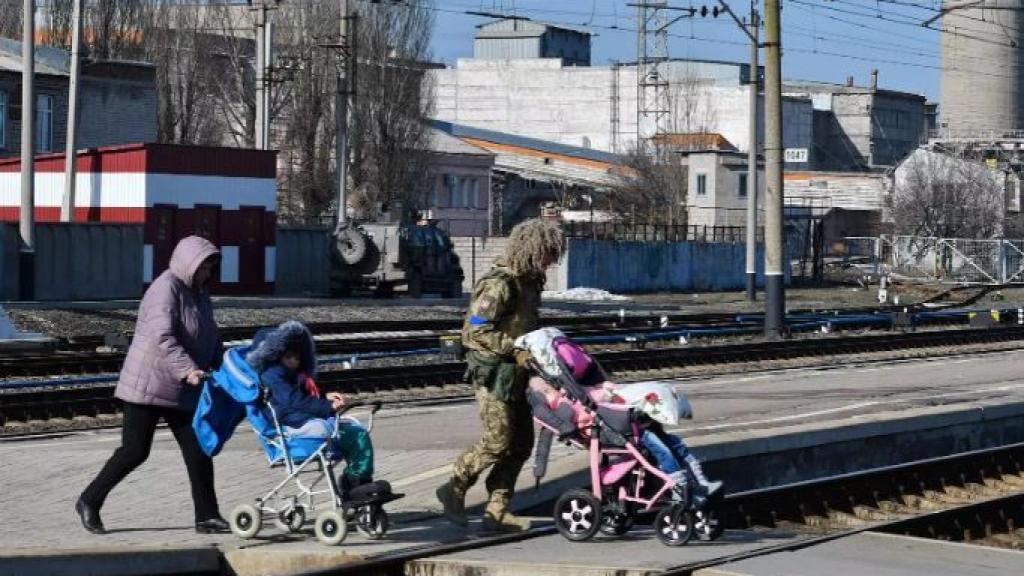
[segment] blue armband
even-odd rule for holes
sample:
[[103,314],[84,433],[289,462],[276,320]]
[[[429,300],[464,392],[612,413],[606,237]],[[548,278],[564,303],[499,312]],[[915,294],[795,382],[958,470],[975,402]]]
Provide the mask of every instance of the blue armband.
[[471,315],[469,319],[470,325],[476,326],[483,325],[489,323],[489,320],[480,316],[476,315]]

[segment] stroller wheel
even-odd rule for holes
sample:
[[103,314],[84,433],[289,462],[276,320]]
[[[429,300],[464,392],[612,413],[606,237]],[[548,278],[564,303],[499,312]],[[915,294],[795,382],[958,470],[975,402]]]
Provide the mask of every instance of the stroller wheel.
[[682,546],[689,542],[694,532],[694,522],[692,514],[681,506],[673,504],[662,508],[655,517],[654,526],[657,537],[664,544],[670,546]]
[[693,511],[694,524],[694,528],[697,538],[702,541],[712,541],[720,537],[724,530],[719,511],[714,505],[709,505],[703,508]]
[[232,531],[236,536],[245,539],[250,539],[255,537],[259,532],[262,526],[262,514],[256,507],[250,504],[242,504],[237,506],[231,511],[229,524]]
[[580,489],[572,489],[563,494],[556,502],[553,515],[558,531],[567,539],[573,541],[583,541],[592,537],[601,526],[602,520],[601,502],[590,492]]
[[275,523],[280,530],[294,533],[300,531],[306,520],[306,515],[305,508],[301,506],[297,506],[294,508],[283,510],[278,514]]
[[389,527],[389,520],[387,512],[379,506],[375,505],[370,505],[359,508],[356,514],[356,530],[370,540],[377,540],[385,536]]
[[344,541],[347,535],[348,528],[342,510],[327,510],[320,513],[316,518],[314,525],[314,532],[317,539],[323,544],[332,546],[337,545]]

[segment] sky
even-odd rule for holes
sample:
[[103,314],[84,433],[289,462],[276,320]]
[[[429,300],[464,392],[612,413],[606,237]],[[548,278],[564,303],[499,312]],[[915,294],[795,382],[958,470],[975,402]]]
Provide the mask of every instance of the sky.
[[[940,31],[923,28],[920,23],[937,14],[938,0],[782,0],[783,76],[789,80],[811,80],[841,83],[851,74],[857,85],[868,85],[871,69],[879,69],[879,87],[923,94],[932,100],[938,100],[941,63],[940,52]],[[482,11],[508,13],[560,24],[584,27],[597,35],[592,40],[592,65],[605,65],[612,59],[627,61],[636,59],[636,8],[626,5],[638,0],[434,0],[436,20],[432,49],[434,59],[453,65],[458,57],[472,57],[472,42],[476,25],[487,22],[489,18],[469,15],[464,11]],[[726,14],[713,18],[710,14],[706,17],[685,18],[669,26],[669,57],[710,59],[745,62],[749,60],[749,40]],[[669,6],[687,7],[716,6],[714,1],[669,0]],[[732,0],[729,5],[742,17],[750,12],[750,0]]]

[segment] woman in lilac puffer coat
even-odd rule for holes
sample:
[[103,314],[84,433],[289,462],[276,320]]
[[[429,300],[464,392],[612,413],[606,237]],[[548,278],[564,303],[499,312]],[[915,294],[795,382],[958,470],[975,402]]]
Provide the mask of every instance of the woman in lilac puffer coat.
[[174,249],[168,269],[152,282],[141,301],[134,335],[118,380],[115,396],[123,401],[122,443],[77,501],[76,509],[86,530],[99,534],[105,532],[99,513],[109,492],[125,477],[148,458],[157,424],[161,418],[168,424],[183,454],[191,486],[197,533],[227,532],[228,526],[220,515],[214,488],[213,462],[200,448],[191,425],[202,382],[219,357],[221,345],[212,310],[208,287],[219,263],[220,252],[212,243],[198,236],[190,236],[181,240]]

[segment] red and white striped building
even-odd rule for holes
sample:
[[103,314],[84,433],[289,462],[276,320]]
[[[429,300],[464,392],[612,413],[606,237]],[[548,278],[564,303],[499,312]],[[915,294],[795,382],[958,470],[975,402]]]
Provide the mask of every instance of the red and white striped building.
[[[272,294],[275,277],[276,183],[276,153],[271,151],[155,144],[134,144],[92,149],[77,154],[75,218],[77,222],[137,223],[144,226],[143,280],[147,283],[166,269],[173,248],[180,238],[192,234],[204,236],[220,247],[222,252],[221,276],[213,291],[223,294]],[[64,154],[49,154],[36,157],[35,218],[41,222],[59,221],[64,185]],[[0,159],[0,221],[18,221],[21,197],[20,159]]]

